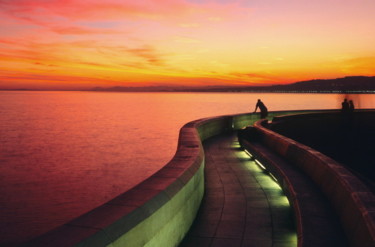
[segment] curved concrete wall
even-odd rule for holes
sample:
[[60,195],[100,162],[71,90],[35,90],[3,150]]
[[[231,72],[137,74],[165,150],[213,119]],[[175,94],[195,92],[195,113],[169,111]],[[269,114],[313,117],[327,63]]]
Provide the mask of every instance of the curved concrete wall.
[[[345,168],[337,162],[315,150],[272,131],[265,127],[266,121],[257,121],[254,126],[261,132],[261,139],[263,144],[291,162],[305,172],[320,188],[332,204],[339,216],[345,231],[352,246],[364,247],[367,246],[375,246],[375,197],[361,181],[354,176]],[[288,119],[297,118],[297,116]]]
[[[188,123],[181,128],[176,153],[170,162],[148,179],[126,192],[97,208],[25,244],[25,246],[53,246],[57,247],[80,246],[100,247],[109,246],[177,246],[188,231],[195,217],[204,193],[204,154],[201,142],[213,136],[235,129],[239,129],[252,124],[259,119],[259,114],[238,114],[240,115],[225,116],[203,119]],[[288,112],[270,112],[269,117],[290,113],[298,113],[307,111],[292,111]]]
[[112,200],[66,224],[55,229],[29,242],[24,246],[53,246],[57,247],[80,246],[100,247],[105,246],[177,246],[188,231],[195,217],[204,193],[204,154],[201,142],[213,136],[230,130],[234,127],[241,128],[259,119],[257,115],[242,114],[234,116],[226,116],[204,119],[191,122],[182,127],[180,131],[177,151],[173,159],[160,170],[152,176],[132,189],[120,195]]

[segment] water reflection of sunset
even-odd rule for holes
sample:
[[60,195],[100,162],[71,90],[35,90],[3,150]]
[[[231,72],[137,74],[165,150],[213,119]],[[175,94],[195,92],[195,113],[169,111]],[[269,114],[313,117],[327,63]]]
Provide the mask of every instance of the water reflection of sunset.
[[350,75],[375,75],[375,35],[374,31],[375,21],[373,14],[375,4],[374,0],[348,1],[329,0],[305,1],[288,0],[284,1],[202,0],[143,0],[139,1],[119,0],[100,1],[96,0],[43,1],[39,0],[2,0],[0,4],[0,65],[1,69],[0,88],[88,88],[98,86],[188,85],[241,85],[291,82],[316,78],[332,78]]

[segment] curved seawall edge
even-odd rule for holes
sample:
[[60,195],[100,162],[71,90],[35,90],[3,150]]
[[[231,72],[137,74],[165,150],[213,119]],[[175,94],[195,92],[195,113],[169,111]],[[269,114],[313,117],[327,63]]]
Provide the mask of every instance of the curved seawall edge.
[[[317,151],[309,147],[284,136],[269,129],[269,124],[259,121],[254,125],[257,130],[262,133],[262,143],[269,148],[292,163],[308,175],[327,197],[341,220],[341,223],[352,246],[375,246],[375,231],[374,208],[375,196],[359,179],[336,161]],[[281,117],[277,118],[276,123],[278,124],[284,118],[286,123],[303,119],[305,121],[309,119],[320,115],[320,112],[315,114],[302,114],[300,119],[297,115]],[[324,120],[326,118],[320,117]]]
[[[183,126],[180,131],[177,150],[172,160],[156,173],[130,190],[120,195],[99,207],[25,244],[25,246],[117,246],[142,246],[146,245],[159,246],[177,246],[184,237],[194,220],[204,194],[204,153],[201,142],[211,137],[228,131],[237,130],[254,123],[260,117],[256,114],[237,114],[239,115],[222,116],[202,119],[190,122]],[[292,113],[313,112],[315,111],[304,111],[270,112],[269,117]]]
[[161,246],[177,246],[186,234],[194,220],[204,194],[204,152],[201,143],[208,138],[236,128],[241,128],[254,122],[259,116],[252,114],[240,114],[232,116],[224,116],[202,119],[190,122],[184,125],[180,130],[177,150],[172,160],[156,173],[130,190],[120,195],[99,207],[94,209],[83,215],[24,244],[23,246],[54,246],[58,247],[77,246],[142,246],[146,245]]

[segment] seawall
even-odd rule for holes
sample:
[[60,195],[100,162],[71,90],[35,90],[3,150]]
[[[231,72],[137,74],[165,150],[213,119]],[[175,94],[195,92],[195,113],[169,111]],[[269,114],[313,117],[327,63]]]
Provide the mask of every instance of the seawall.
[[191,122],[182,127],[180,131],[177,150],[172,160],[156,173],[130,190],[120,195],[99,207],[25,244],[24,246],[53,246],[57,247],[80,246],[100,247],[109,246],[177,246],[186,234],[194,220],[204,193],[204,157],[202,142],[208,138],[236,128],[241,128],[259,119],[258,115],[252,114],[241,114],[234,116],[226,116],[203,119]]
[[[223,116],[197,120],[186,124],[180,130],[177,150],[172,160],[156,173],[130,190],[120,195],[99,207],[25,244],[25,246],[54,246],[58,247],[77,246],[163,246],[177,246],[186,234],[194,220],[204,194],[204,154],[202,146],[202,141],[225,132],[240,129],[253,123],[259,119],[259,114],[238,114],[240,115]],[[292,113],[311,112],[314,111],[292,111],[288,112],[270,112],[269,117]]]
[[[275,127],[265,121],[259,121],[254,124],[257,134],[258,141],[304,172],[320,189],[324,194],[338,215],[342,226],[345,231],[351,246],[356,246],[360,247],[369,246],[375,246],[375,196],[361,181],[344,167],[336,161],[313,149],[273,131],[272,128],[287,130],[293,132],[290,128],[296,128],[299,126],[293,121],[305,121],[321,119],[331,120],[335,118],[335,114],[329,114],[320,113],[316,114],[312,114],[278,117],[275,122]],[[321,123],[315,125],[322,131],[324,125]],[[294,199],[292,194],[291,202],[293,203]],[[336,118],[341,116],[336,114]]]

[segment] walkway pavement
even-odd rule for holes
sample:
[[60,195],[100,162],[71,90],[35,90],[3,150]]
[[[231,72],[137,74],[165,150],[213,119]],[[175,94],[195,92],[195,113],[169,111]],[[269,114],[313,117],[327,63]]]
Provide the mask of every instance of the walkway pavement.
[[221,135],[204,142],[206,160],[205,175],[205,195],[196,219],[190,231],[180,246],[185,247],[193,246],[216,247],[222,246],[239,247],[290,247],[297,246],[297,236],[292,217],[292,210],[287,199],[278,185],[255,164],[244,152],[240,150],[236,135],[237,134]]

